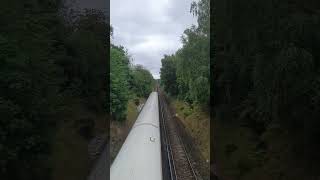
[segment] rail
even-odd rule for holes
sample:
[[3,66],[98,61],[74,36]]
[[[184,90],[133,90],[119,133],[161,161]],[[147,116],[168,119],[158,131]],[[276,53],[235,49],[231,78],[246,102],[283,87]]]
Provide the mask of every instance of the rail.
[[[170,175],[171,180],[176,180],[185,179],[185,177],[178,177],[177,170],[177,168],[181,168],[180,171],[183,167],[177,167],[177,165],[174,161],[186,161],[188,165],[189,168],[184,170],[185,171],[191,171],[191,176],[188,177],[189,179],[198,180],[198,178],[195,169],[194,169],[187,151],[185,146],[181,139],[181,138],[178,133],[170,134],[168,133],[168,129],[167,127],[168,125],[166,121],[168,121],[171,115],[168,111],[164,98],[162,94],[158,88],[159,104],[162,118],[161,123],[162,121],[164,136],[161,138],[164,138],[166,143],[165,142],[166,148],[166,155],[167,153],[169,167]],[[172,147],[173,146],[173,142],[171,142],[170,137],[173,138],[177,138],[177,144],[182,147],[182,151],[176,152],[176,154],[179,153],[184,155],[182,156],[186,158],[185,159],[180,157],[175,157]],[[164,116],[167,115],[167,117]],[[172,128],[171,131],[173,130]]]
[[163,126],[162,127],[164,134],[165,135],[161,138],[164,138],[165,141],[166,151],[168,162],[170,174],[170,178],[171,180],[175,180],[177,179],[176,172],[173,159],[172,151],[168,137],[167,132],[167,131],[164,119],[164,112],[162,102],[161,103],[162,99],[160,96],[159,92],[158,90],[159,101],[159,105],[161,113],[161,121]]

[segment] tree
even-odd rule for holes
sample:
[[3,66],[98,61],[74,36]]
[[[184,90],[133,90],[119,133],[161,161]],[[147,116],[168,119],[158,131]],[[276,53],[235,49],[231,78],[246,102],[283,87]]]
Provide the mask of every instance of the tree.
[[142,66],[140,65],[135,65],[137,66],[133,66],[131,70],[131,76],[130,89],[139,97],[143,97],[147,98],[151,92],[153,87],[155,83],[152,75],[149,71]]
[[[226,166],[221,168],[224,173],[231,178],[239,178],[240,175],[233,175],[228,173],[230,169],[238,171],[238,164],[249,164],[241,172],[242,179],[274,179],[280,177],[284,179],[312,179],[320,167],[316,164],[319,160],[317,152],[320,148],[319,143],[315,138],[320,132],[317,128],[318,124],[319,110],[316,106],[320,103],[318,97],[319,86],[319,55],[318,50],[320,42],[318,29],[320,23],[311,19],[320,15],[314,11],[319,10],[320,4],[313,1],[304,2],[300,1],[283,1],[279,2],[263,1],[224,1],[216,0],[215,5],[214,33],[215,49],[213,63],[214,106],[212,110],[216,113],[215,122],[231,128],[233,132],[238,132],[244,129],[252,138],[241,138],[241,141],[235,143],[239,150],[248,154],[243,158],[233,156],[233,160],[239,163],[221,162]],[[269,165],[277,163],[284,167],[280,170]],[[294,159],[294,161],[273,160],[277,156],[286,159]],[[215,155],[221,161],[224,155],[222,151]],[[216,139],[219,143],[215,146],[224,147],[222,140]],[[259,169],[264,169],[267,173],[259,174]],[[229,138],[239,139],[238,133]],[[249,146],[253,146],[255,148],[243,150]],[[279,171],[275,175],[269,172]],[[263,165],[255,166],[261,163],[263,158]],[[224,132],[220,132],[222,137]]]
[[209,105],[209,88],[210,90],[209,82],[210,72],[209,39],[210,35],[209,1],[207,0],[200,0],[202,1],[192,3],[190,11],[198,18],[198,26],[194,25],[184,31],[184,33],[181,38],[183,47],[174,54],[170,56],[164,55],[166,56],[162,59],[161,76],[161,83],[163,84],[165,91],[173,95],[177,95],[177,97],[191,103],[195,103],[207,106]]
[[111,111],[111,115],[117,120],[125,120],[126,116],[127,104],[129,97],[129,86],[128,82],[129,76],[129,59],[127,53],[125,52],[123,47],[111,46],[110,53],[110,67],[111,67],[110,71],[111,89],[110,87]]
[[59,125],[64,124],[64,120],[69,122],[71,112],[66,110],[76,102],[78,106],[88,107],[95,113],[99,110],[103,112],[105,107],[106,84],[106,45],[105,41],[108,30],[108,26],[100,12],[88,11],[80,15],[70,24],[66,24],[60,15],[61,1],[49,0],[20,2],[16,0],[10,1],[0,1],[0,25],[0,107],[0,171],[3,179],[30,179],[34,180],[41,179],[50,179],[52,165],[48,161],[52,154],[51,150],[52,140],[56,134]]
[[164,88],[164,90],[170,94],[171,95],[176,96],[178,92],[177,84],[176,69],[176,63],[175,56],[171,55],[172,56],[165,55],[161,62],[162,65],[160,71],[160,75],[161,83]]

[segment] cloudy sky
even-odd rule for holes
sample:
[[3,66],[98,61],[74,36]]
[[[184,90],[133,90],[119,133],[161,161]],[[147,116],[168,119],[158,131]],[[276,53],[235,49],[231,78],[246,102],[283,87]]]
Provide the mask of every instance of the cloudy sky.
[[153,73],[154,78],[158,78],[160,77],[159,73],[161,65],[161,59],[164,54],[171,54],[173,53],[182,46],[180,38],[184,30],[194,24],[196,24],[196,18],[189,12],[192,0],[111,0],[110,5],[110,16],[111,24],[114,29],[112,42],[117,45],[121,45],[126,48],[133,59],[133,64],[141,64]]

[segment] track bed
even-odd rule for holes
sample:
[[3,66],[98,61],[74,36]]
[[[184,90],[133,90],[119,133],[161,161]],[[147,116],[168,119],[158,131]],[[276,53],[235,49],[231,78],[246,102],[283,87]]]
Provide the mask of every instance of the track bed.
[[160,122],[162,127],[161,130],[162,144],[163,158],[164,166],[168,166],[163,168],[164,172],[164,178],[171,180],[198,180],[196,172],[193,167],[188,154],[177,129],[175,121],[166,102],[165,98],[161,92],[159,92],[160,116]]

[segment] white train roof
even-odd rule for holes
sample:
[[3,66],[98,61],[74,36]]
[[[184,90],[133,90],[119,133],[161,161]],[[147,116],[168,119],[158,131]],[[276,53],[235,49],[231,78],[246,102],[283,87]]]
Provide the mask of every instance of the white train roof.
[[118,154],[111,167],[110,172],[110,180],[162,180],[161,150],[159,118],[158,96],[157,92],[152,92],[143,108]]

